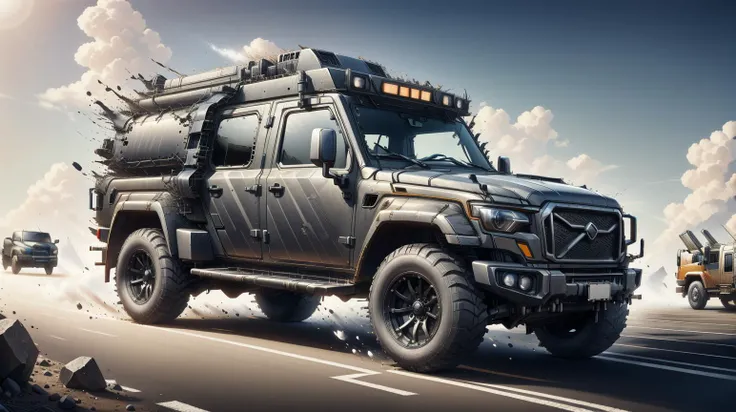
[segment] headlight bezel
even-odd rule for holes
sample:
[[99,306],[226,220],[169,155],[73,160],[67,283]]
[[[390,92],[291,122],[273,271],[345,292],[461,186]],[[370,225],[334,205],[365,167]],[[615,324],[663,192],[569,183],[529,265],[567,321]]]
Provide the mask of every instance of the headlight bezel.
[[494,205],[480,204],[471,204],[470,209],[472,217],[477,219],[484,231],[509,234],[518,233],[532,233],[532,217],[530,213],[505,207],[498,207]]

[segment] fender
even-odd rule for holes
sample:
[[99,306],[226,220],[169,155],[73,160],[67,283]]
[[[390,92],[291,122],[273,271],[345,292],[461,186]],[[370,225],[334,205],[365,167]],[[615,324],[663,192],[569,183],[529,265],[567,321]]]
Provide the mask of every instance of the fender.
[[476,246],[481,245],[481,240],[470,221],[465,214],[464,209],[460,204],[452,201],[438,200],[431,200],[424,197],[420,198],[402,197],[387,198],[382,204],[365,236],[366,240],[362,247],[356,267],[356,273],[360,272],[366,250],[371,247],[375,233],[384,225],[397,222],[427,224],[438,228],[448,243],[453,245]]
[[[179,228],[189,228],[191,225],[179,214],[177,205],[170,194],[166,193],[156,193],[154,194],[149,194],[150,199],[141,199],[142,194],[128,195],[117,204],[113,212],[108,240],[112,239],[115,233],[121,229],[118,224],[121,216],[128,212],[144,212],[156,214],[171,254],[174,257],[178,257],[178,248],[176,230]],[[108,247],[105,253],[105,280],[109,282],[109,273],[115,262],[110,261],[110,252],[117,253]]]
[[[704,287],[707,289],[709,286],[709,280],[710,278],[707,272],[699,271],[693,271],[689,272],[686,272],[683,278],[686,281],[691,278],[696,278],[702,282]],[[688,291],[683,290],[684,295]]]

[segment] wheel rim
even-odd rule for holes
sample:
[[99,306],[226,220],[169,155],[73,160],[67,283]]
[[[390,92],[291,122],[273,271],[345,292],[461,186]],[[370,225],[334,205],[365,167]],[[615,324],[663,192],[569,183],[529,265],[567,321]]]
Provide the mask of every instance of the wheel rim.
[[692,289],[691,296],[692,301],[696,303],[699,302],[700,298],[700,292],[698,288],[697,287]]
[[127,270],[125,281],[130,296],[135,303],[141,305],[146,303],[151,299],[156,282],[156,278],[152,260],[148,253],[142,250],[138,250],[133,253],[128,261]]
[[397,277],[389,287],[384,306],[384,317],[394,339],[403,346],[407,348],[419,348],[430,342],[437,332],[441,319],[441,307],[436,289],[428,279],[418,273],[404,273]]

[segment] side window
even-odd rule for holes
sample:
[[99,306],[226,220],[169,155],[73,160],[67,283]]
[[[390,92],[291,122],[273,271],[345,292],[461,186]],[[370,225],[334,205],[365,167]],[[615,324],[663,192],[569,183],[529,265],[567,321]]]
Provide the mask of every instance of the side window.
[[718,268],[719,264],[719,252],[715,251],[717,252],[711,252],[710,255],[709,262],[713,267]]
[[216,166],[246,166],[250,164],[253,156],[253,150],[258,130],[259,122],[259,118],[255,113],[243,116],[223,119],[218,127],[216,143],[213,154],[213,164]]
[[724,271],[727,272],[732,272],[733,270],[733,257],[731,253],[729,253],[724,255]]
[[346,168],[347,162],[347,147],[344,136],[339,125],[329,110],[323,109],[306,112],[297,112],[286,115],[285,124],[279,156],[279,162],[283,165],[289,166],[300,165],[312,165],[310,158],[310,151],[312,131],[316,128],[327,128],[335,130],[337,134],[337,155],[334,168],[338,169],[342,169]]

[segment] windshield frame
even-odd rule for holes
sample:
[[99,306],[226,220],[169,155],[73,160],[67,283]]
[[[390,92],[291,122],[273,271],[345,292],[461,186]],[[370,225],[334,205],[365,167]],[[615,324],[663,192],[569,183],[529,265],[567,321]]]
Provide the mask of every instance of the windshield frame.
[[[22,231],[21,236],[21,241],[24,242],[49,243],[52,242],[50,234],[45,232]],[[31,238],[32,239],[27,239],[26,235],[34,235],[39,238],[48,239],[46,240],[38,240]]]
[[[454,125],[458,128],[457,134],[463,145],[474,147],[483,163],[479,164],[471,158],[469,162],[479,167],[458,165],[446,160],[429,160],[425,161],[430,167],[424,170],[441,169],[464,170],[474,170],[480,172],[497,173],[497,171],[493,166],[491,160],[487,158],[464,119],[460,117],[451,120],[449,116],[444,117],[435,112],[422,111],[417,109],[405,107],[395,107],[388,105],[377,104],[372,101],[368,103],[359,99],[351,98],[346,107],[354,124],[353,128],[357,145],[366,164],[376,168],[402,169],[417,165],[410,161],[398,158],[382,157],[375,156],[369,149],[365,136],[361,130],[360,122],[354,110],[367,109],[402,114],[414,118],[425,118],[432,121],[438,121]],[[461,133],[468,133],[464,141]],[[422,158],[414,157],[418,160]],[[456,159],[462,161],[466,159]]]

